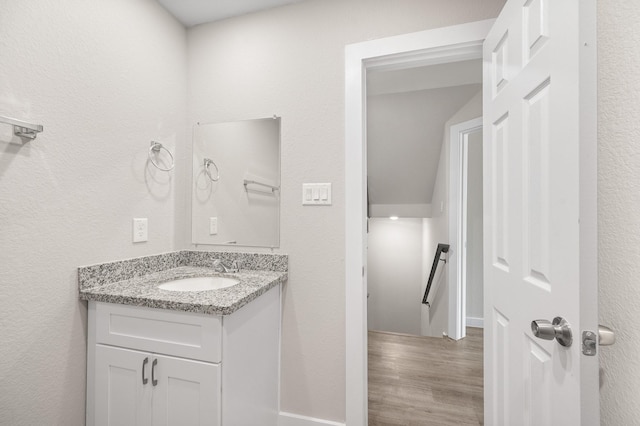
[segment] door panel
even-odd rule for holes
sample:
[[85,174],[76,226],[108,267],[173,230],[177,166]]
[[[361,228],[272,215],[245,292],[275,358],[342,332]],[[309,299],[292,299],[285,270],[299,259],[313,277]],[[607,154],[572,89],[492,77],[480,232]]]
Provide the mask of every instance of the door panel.
[[550,199],[551,193],[550,171],[549,110],[549,103],[550,83],[547,79],[542,85],[535,88],[531,93],[526,96],[523,105],[523,169],[524,173],[523,186],[523,197],[525,201],[523,208],[524,254],[524,269],[526,282],[548,292],[551,290],[550,273],[550,222],[551,206]]
[[[595,381],[582,379],[584,375],[597,376],[597,362],[584,361],[581,353],[580,334],[584,325],[597,322],[595,279],[584,276],[584,254],[596,251],[595,240],[581,222],[586,204],[582,201],[584,176],[595,175],[593,164],[580,164],[585,149],[594,149],[594,139],[585,136],[584,111],[595,107],[584,103],[584,99],[594,99],[595,85],[585,84],[583,76],[595,70],[594,46],[583,43],[583,34],[595,34],[595,20],[582,21],[588,13],[596,14],[592,0],[508,0],[484,43],[484,69],[485,253],[491,253],[485,259],[485,309],[493,323],[485,331],[485,420],[487,425],[518,425],[585,424],[598,419],[582,418],[583,412],[593,414],[592,406],[598,404]],[[530,327],[531,320],[551,319],[562,315],[571,325],[575,342],[569,347],[534,337]]]
[[155,377],[158,383],[154,386],[153,403],[153,426],[217,426],[221,424],[220,392],[221,388],[220,365],[159,355],[153,355],[157,362],[155,366]]
[[495,267],[502,269],[507,273],[509,270],[509,216],[509,198],[510,191],[508,175],[509,155],[508,135],[509,125],[509,114],[505,114],[492,125],[492,145],[493,149],[492,156],[492,173],[495,178],[491,194],[493,199],[492,210],[494,220],[492,224],[493,234],[492,249],[493,257],[492,261]]
[[523,350],[525,357],[525,375],[524,379],[525,387],[525,409],[529,411],[525,413],[525,419],[528,420],[527,425],[535,426],[540,425],[553,425],[550,415],[551,413],[550,400],[549,396],[552,392],[551,383],[549,379],[552,373],[550,370],[552,367],[552,355],[543,348],[535,341],[530,337],[526,335]]
[[492,327],[485,327],[485,332],[491,329],[493,344],[491,347],[492,358],[491,360],[492,364],[490,369],[485,368],[485,383],[488,377],[493,386],[489,387],[485,386],[485,413],[487,410],[487,402],[490,401],[490,408],[494,422],[489,424],[505,425],[510,417],[510,407],[507,398],[511,394],[509,375],[509,337],[510,333],[509,326],[509,320],[496,309],[493,309],[492,323]]
[[95,361],[95,426],[118,426],[122,425],[151,426],[149,411],[151,403],[151,387],[142,383],[142,370],[145,358],[149,360],[146,366],[146,373],[148,378],[151,355],[147,353],[96,344]]

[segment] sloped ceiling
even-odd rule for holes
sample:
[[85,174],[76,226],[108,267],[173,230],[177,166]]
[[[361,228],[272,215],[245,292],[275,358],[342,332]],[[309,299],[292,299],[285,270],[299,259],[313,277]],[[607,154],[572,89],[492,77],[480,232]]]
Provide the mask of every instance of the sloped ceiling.
[[481,60],[476,60],[398,71],[390,71],[367,75],[367,148],[369,204],[431,204],[444,133],[445,123],[477,93],[481,90]]

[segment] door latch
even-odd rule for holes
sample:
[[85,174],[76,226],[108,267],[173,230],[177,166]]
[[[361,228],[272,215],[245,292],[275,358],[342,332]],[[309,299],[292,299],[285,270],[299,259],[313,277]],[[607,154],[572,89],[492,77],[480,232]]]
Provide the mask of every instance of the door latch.
[[[582,332],[582,353],[587,356],[595,356],[597,352],[597,346],[606,346],[613,345],[616,339],[615,332],[606,326],[599,325],[597,334],[592,331],[586,330]],[[597,344],[595,343],[597,338]]]

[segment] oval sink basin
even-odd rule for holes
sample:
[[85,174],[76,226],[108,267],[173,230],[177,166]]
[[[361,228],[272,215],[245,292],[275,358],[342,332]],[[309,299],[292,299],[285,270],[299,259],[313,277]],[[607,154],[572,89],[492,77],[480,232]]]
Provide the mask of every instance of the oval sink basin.
[[235,285],[240,282],[236,279],[224,277],[197,277],[193,278],[187,278],[171,281],[161,284],[158,288],[169,291],[189,292],[196,291],[207,291],[227,288]]

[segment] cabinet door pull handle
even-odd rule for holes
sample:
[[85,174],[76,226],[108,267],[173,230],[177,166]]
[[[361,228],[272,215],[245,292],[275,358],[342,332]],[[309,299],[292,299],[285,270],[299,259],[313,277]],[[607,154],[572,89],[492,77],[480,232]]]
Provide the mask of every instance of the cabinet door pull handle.
[[158,382],[159,381],[155,379],[155,368],[158,362],[157,358],[153,360],[152,365],[152,385],[155,386],[156,386]]
[[148,379],[145,376],[145,372],[146,364],[148,363],[149,359],[147,356],[143,361],[142,366],[142,384],[145,385],[148,383]]

